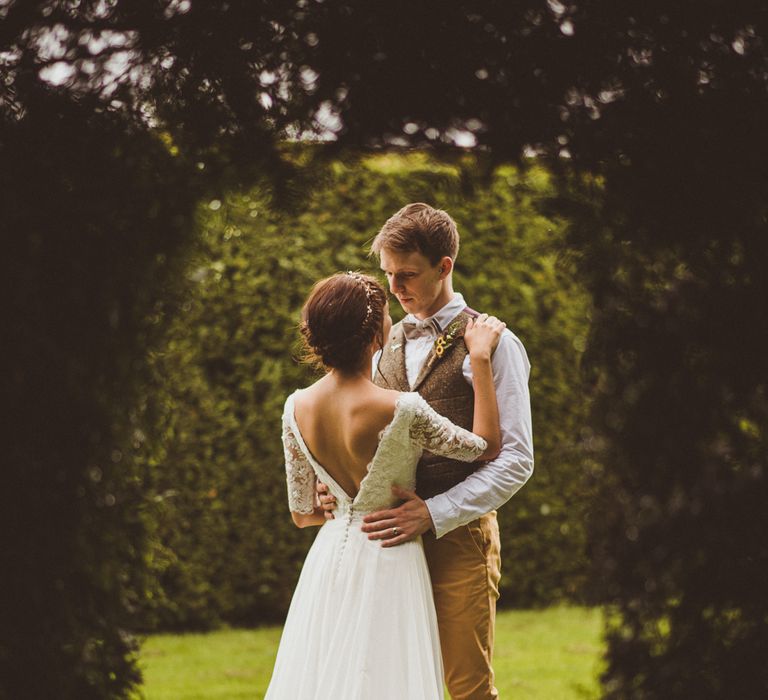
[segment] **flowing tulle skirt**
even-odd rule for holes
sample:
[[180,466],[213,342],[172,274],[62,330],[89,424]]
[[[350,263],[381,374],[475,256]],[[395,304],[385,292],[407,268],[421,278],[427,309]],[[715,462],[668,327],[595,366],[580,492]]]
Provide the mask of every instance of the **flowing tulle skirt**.
[[392,548],[383,548],[379,541],[370,541],[360,530],[360,519],[336,518],[322,526],[308,554],[290,606],[266,700],[443,700],[443,673],[437,625],[429,575],[420,539]]

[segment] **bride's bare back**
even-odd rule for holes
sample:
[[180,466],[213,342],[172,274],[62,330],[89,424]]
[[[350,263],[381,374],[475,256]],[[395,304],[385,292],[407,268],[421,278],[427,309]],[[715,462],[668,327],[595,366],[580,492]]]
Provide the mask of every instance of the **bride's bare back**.
[[378,446],[380,432],[392,421],[399,392],[383,389],[370,382],[357,382],[339,383],[328,375],[296,395],[294,406],[295,419],[307,448],[328,473],[351,498],[356,495]]

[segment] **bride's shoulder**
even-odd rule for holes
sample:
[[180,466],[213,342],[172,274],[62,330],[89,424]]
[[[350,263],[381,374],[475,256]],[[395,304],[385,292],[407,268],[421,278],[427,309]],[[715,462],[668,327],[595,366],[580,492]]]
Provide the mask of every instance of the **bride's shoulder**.
[[295,398],[298,393],[301,389],[297,389],[287,396],[284,402],[283,409],[283,420],[285,421],[292,414],[294,410],[294,406]]
[[314,384],[310,386],[296,389],[286,397],[283,409],[283,415],[284,419],[289,417],[295,414],[298,403],[302,412],[306,406],[313,403],[313,393]]
[[286,399],[286,404],[291,403],[298,403],[302,405],[311,405],[323,399],[328,390],[327,383],[327,377],[322,377],[313,383],[305,387],[300,387],[294,390]]
[[288,394],[284,402],[286,406],[295,402],[297,396],[301,394],[302,392],[306,391],[306,388],[296,388],[292,393]]
[[417,392],[398,392],[399,395],[396,400],[396,406],[400,412],[407,413],[412,415],[421,411],[426,407],[428,407],[426,400]]
[[384,414],[394,412],[401,392],[376,387],[372,393],[366,398],[365,403],[371,408]]
[[365,410],[368,415],[377,416],[376,420],[380,420],[388,422],[399,417],[413,413],[412,408],[420,397],[415,392],[404,392],[380,388],[377,387],[374,393],[368,396],[364,402]]

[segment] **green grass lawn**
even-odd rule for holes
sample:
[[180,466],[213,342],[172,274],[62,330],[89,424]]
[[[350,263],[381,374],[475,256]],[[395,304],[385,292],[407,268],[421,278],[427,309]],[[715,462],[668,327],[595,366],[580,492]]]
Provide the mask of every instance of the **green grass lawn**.
[[[598,693],[597,675],[600,669],[602,612],[597,609],[559,607],[538,611],[503,611],[498,615],[495,666],[501,698],[537,698],[548,700],[595,698]],[[250,630],[225,630],[205,634],[159,635],[148,637],[142,646],[141,663],[145,678],[144,697],[148,700],[233,700],[262,698],[268,683],[281,631],[278,627]]]

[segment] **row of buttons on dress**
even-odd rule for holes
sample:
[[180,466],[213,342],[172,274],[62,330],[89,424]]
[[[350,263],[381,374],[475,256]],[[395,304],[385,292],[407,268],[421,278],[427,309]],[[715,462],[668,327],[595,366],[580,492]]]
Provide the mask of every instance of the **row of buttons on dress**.
[[352,504],[350,504],[347,511],[346,518],[346,525],[343,539],[341,545],[336,565],[334,579],[338,575],[348,539],[354,513],[354,508]]

